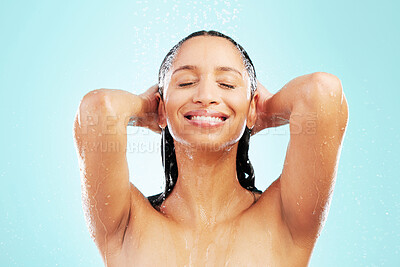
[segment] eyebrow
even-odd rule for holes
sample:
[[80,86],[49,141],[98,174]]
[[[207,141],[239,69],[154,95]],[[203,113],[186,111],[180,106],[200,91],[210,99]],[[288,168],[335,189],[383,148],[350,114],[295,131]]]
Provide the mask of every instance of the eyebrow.
[[[225,66],[220,66],[222,67],[216,67],[215,70],[217,71],[226,72],[230,72],[230,71],[234,72],[238,74],[242,77],[242,73],[234,68],[229,67]],[[171,74],[173,75],[177,72],[179,71],[186,70],[195,70],[199,69],[195,66],[191,65],[184,65],[174,70],[175,71]]]
[[183,70],[196,70],[197,68],[196,66],[190,65],[184,65],[180,67],[173,71],[175,72],[172,73],[172,77],[176,72]]
[[240,73],[238,70],[237,70],[233,68],[229,67],[217,67],[216,70],[219,71],[227,72],[231,71],[235,72],[241,76],[242,77],[241,71]]

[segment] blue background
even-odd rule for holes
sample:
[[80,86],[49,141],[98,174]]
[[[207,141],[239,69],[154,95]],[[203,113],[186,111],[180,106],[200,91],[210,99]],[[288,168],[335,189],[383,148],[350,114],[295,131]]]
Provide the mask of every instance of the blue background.
[[[102,266],[102,261],[86,227],[81,203],[79,170],[72,134],[73,119],[81,99],[88,91],[99,88],[124,89],[138,94],[156,83],[158,68],[164,56],[173,45],[189,33],[201,29],[215,29],[228,34],[245,47],[255,65],[259,80],[274,94],[286,83],[297,76],[317,71],[331,72],[341,79],[349,107],[349,123],[342,150],[336,186],[327,222],[314,250],[310,266],[400,266],[400,182],[398,109],[400,93],[395,77],[399,72],[399,4],[395,1],[169,1],[43,1],[1,1],[0,6],[0,97],[1,101],[0,220],[0,266]],[[160,193],[163,183],[158,135],[130,127],[128,141],[130,147],[128,153],[131,181],[146,195]],[[289,127],[285,126],[262,132],[252,138],[250,156],[256,171],[256,185],[264,191],[281,173],[289,137]]]

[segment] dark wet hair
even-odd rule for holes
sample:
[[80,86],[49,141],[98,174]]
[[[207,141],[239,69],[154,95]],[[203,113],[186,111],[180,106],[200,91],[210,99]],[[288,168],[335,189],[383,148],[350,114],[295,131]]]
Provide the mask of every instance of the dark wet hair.
[[[257,87],[255,69],[251,60],[247,53],[242,46],[237,43],[230,37],[216,31],[199,31],[191,34],[183,39],[171,49],[165,57],[160,67],[158,78],[159,92],[162,98],[164,88],[166,75],[170,69],[178,51],[184,42],[194,37],[201,36],[211,36],[224,38],[229,41],[237,48],[241,55],[245,67],[250,77],[250,89],[251,87],[252,97]],[[159,207],[172,191],[178,179],[178,168],[177,164],[174,144],[174,140],[167,127],[162,130],[161,149],[161,153],[165,177],[165,189],[163,193],[148,197],[150,202],[154,208],[159,209]],[[239,141],[236,159],[236,169],[238,180],[241,186],[246,189],[255,192],[262,192],[255,187],[255,177],[253,168],[248,156],[249,146],[249,142],[251,131],[247,126]]]

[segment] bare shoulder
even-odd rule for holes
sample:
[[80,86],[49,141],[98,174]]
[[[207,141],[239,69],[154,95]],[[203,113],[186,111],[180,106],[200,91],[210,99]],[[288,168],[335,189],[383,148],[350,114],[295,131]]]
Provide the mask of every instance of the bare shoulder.
[[128,242],[127,237],[132,241],[132,238],[139,237],[140,234],[148,229],[152,222],[159,222],[165,218],[155,209],[153,207],[146,196],[141,192],[131,183],[130,193],[131,197],[131,206],[127,221],[125,227],[121,227],[119,231],[114,233],[109,239],[108,245],[111,250],[109,251],[117,251],[121,249]]
[[264,204],[268,202],[268,208],[272,209],[276,209],[276,207],[272,204],[277,202],[280,199],[278,199],[280,192],[280,175],[264,192],[255,194],[256,198],[256,204],[255,202],[252,208],[257,210],[258,209],[265,209]]
[[251,227],[255,227],[261,232],[270,232],[274,234],[281,235],[286,237],[290,237],[290,233],[287,228],[283,216],[281,203],[280,190],[280,178],[279,176],[264,192],[256,194],[256,202],[243,214],[243,218],[247,224],[251,224]]
[[[262,193],[256,194],[256,202],[242,215],[241,221],[244,229],[246,229],[246,236],[259,236],[256,238],[263,241],[266,247],[273,252],[274,257],[283,253],[282,256],[284,259],[288,255],[294,255],[291,258],[306,260],[310,257],[312,251],[309,247],[297,242],[294,242],[291,232],[285,220],[282,208],[281,191],[281,175]],[[262,237],[266,237],[263,239],[259,239]]]

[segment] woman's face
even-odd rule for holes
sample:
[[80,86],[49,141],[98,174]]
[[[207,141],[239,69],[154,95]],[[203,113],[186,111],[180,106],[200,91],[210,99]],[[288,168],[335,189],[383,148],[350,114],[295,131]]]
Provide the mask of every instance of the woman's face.
[[240,53],[232,43],[224,38],[207,36],[199,36],[187,40],[180,48],[169,72],[166,76],[164,91],[164,98],[160,110],[161,114],[160,119],[162,126],[167,125],[175,141],[201,148],[216,150],[236,143],[242,135],[246,125],[250,128],[255,124],[255,101],[251,99],[250,82],[248,74],[244,66]]

